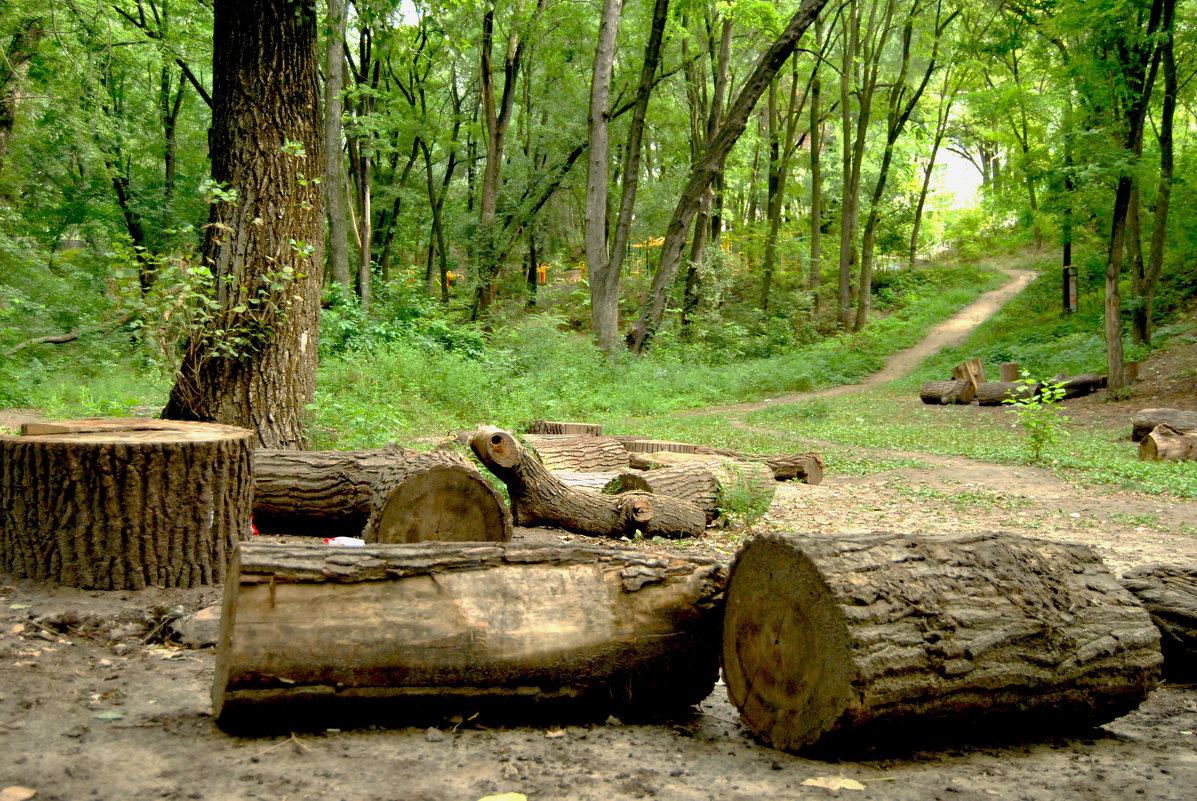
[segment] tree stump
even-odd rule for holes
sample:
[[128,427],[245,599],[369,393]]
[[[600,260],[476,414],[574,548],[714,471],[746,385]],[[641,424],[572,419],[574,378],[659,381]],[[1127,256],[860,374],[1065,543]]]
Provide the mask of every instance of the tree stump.
[[545,525],[561,527],[579,534],[610,537],[633,536],[638,529],[646,536],[683,537],[700,535],[705,530],[706,516],[696,505],[678,499],[641,492],[629,492],[616,495],[604,495],[571,488],[552,475],[535,455],[525,448],[508,432],[482,425],[471,438],[471,446],[482,463],[507,485],[516,523],[523,526]]
[[982,359],[976,358],[969,359],[955,366],[952,371],[952,378],[968,381],[972,386],[975,392],[980,385],[986,383],[987,381]]
[[1020,366],[1018,362],[1003,362],[999,368],[999,381],[1012,383],[1018,381],[1020,377]]
[[1197,679],[1197,567],[1153,565],[1131,570],[1122,577],[1122,584],[1137,597],[1147,610],[1161,634],[1161,649],[1164,659],[1163,672],[1170,681],[1190,683]]
[[0,569],[18,576],[89,589],[142,589],[148,586],[190,587],[221,582],[234,542],[249,535],[252,497],[251,431],[217,424],[123,418],[28,424],[22,437],[0,437]]
[[1146,612],[1087,547],[992,534],[932,538],[887,534],[832,539],[761,533],[739,551],[731,569],[726,596],[723,661],[728,694],[750,729],[778,749],[796,749],[826,738],[830,743],[875,741],[892,736],[969,731],[1035,730],[1052,724],[1097,725],[1138,707],[1157,680],[1160,662],[1159,635]]
[[1132,417],[1132,440],[1137,442],[1141,440],[1151,432],[1157,426],[1163,424],[1170,426],[1174,429],[1184,432],[1197,430],[1197,411],[1185,411],[1167,408],[1149,408],[1141,410]]
[[339,451],[280,451],[260,449],[255,453],[254,522],[262,532],[326,536],[359,536],[373,542],[407,542],[437,539],[456,541],[507,541],[512,533],[511,517],[495,487],[462,455],[445,449],[423,453],[393,445],[377,450]]
[[923,403],[933,405],[970,404],[975,396],[975,387],[970,381],[963,379],[955,379],[943,381],[932,381],[924,383],[920,389],[920,398]]
[[609,437],[536,435],[523,438],[534,449],[541,462],[550,470],[572,472],[596,472],[618,470],[628,467],[628,453],[618,440]]
[[1021,382],[991,382],[978,385],[976,392],[975,399],[978,404],[983,406],[1000,405],[1009,399],[1017,400],[1031,398],[1039,392],[1040,386],[1036,384],[1029,386]]
[[424,543],[346,548],[302,545],[243,544],[238,550],[226,584],[212,697],[215,718],[221,727],[265,726],[281,730],[322,727],[334,720],[364,715],[375,722],[390,712],[411,718],[423,700],[439,720],[454,710],[476,714],[488,703],[508,714],[526,713],[532,705],[574,700],[600,715],[677,711],[701,701],[712,691],[717,674],[719,627],[724,571],[714,560],[574,544],[567,547],[476,543]]
[[1144,461],[1188,461],[1197,460],[1197,432],[1185,432],[1165,424],[1157,426],[1139,442],[1139,460]]

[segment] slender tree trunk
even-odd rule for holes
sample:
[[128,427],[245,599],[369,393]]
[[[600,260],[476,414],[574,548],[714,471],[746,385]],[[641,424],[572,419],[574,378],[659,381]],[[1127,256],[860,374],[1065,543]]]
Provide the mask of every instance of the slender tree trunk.
[[[821,314],[821,246],[822,224],[822,167],[821,163],[822,137],[820,64],[816,62],[812,70],[810,128],[811,219],[811,235],[809,277],[808,286],[812,296],[812,315],[815,322],[819,321]],[[822,20],[815,21],[816,52],[823,52],[823,29]]]
[[308,0],[297,9],[292,0],[214,0],[212,178],[237,193],[236,202],[214,204],[201,255],[215,276],[214,317],[205,330],[190,341],[163,416],[168,419],[207,420],[253,429],[261,447],[300,448],[304,438],[303,415],[314,391],[318,348],[318,315],[324,263],[323,191],[302,176],[322,175],[325,165],[317,74],[316,19],[314,4]]
[[609,134],[610,103],[609,93],[623,0],[604,0],[593,64],[588,129],[589,149],[585,209],[584,243],[590,283],[592,326],[600,348],[609,355],[615,352],[618,325],[619,272],[611,269],[611,259],[607,249]]
[[[841,130],[841,180],[840,233],[838,271],[838,287],[839,327],[846,330],[851,324],[851,280],[855,259],[855,202],[857,195],[852,186],[853,145],[852,126],[852,78],[856,71],[860,15],[857,0],[849,0],[843,20],[840,84]],[[862,98],[860,105],[861,113],[866,108]]]
[[694,164],[667,228],[659,264],[654,274],[649,300],[626,336],[627,345],[634,352],[641,352],[658,328],[664,310],[666,289],[672,284],[680,265],[687,233],[701,203],[702,196],[721,167],[725,158],[744,130],[754,107],[778,70],[792,54],[798,41],[826,4],[826,0],[805,0],[783,31],[759,60],[731,106],[718,133],[708,145],[702,160]]
[[325,64],[325,148],[327,160],[324,182],[328,212],[329,247],[328,260],[329,273],[332,281],[341,286],[346,296],[354,290],[350,272],[345,185],[342,177],[345,170],[342,142],[343,93],[345,80],[344,61],[344,43],[346,24],[344,0],[327,0],[327,23],[328,37]]

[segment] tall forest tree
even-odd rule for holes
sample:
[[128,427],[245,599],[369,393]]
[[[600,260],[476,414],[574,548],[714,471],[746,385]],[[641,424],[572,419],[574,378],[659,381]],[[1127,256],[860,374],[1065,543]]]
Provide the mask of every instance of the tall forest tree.
[[285,0],[216,0],[214,8],[212,175],[217,187],[202,250],[202,264],[212,272],[214,313],[206,326],[192,335],[162,417],[169,419],[213,421],[250,428],[263,448],[300,448],[304,442],[303,413],[314,392],[318,347],[317,319],[323,276],[324,217],[323,192],[315,179],[325,173],[324,143],[317,76],[316,3]]

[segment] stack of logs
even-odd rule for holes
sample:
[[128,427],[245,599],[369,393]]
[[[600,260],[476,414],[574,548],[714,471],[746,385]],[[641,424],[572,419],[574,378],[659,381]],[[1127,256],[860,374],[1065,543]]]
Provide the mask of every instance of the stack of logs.
[[999,405],[1008,401],[1029,399],[1040,393],[1045,385],[1058,386],[1063,390],[1063,399],[1075,398],[1092,393],[1106,386],[1105,376],[1093,373],[1088,373],[1070,376],[1059,374],[1042,383],[1019,380],[1020,371],[1018,363],[1003,363],[1000,368],[999,381],[991,382],[987,380],[981,359],[970,359],[953,368],[951,380],[925,382],[920,389],[920,398],[925,404],[940,405],[976,403],[983,406]]

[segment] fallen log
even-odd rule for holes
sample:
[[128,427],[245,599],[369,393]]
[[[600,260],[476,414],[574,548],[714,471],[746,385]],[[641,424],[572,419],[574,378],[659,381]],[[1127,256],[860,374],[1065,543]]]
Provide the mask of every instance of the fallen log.
[[1094,373],[1086,373],[1072,376],[1065,376],[1061,374],[1053,377],[1046,382],[1047,385],[1059,385],[1064,393],[1061,399],[1069,399],[1089,395],[1107,386],[1106,376]]
[[715,560],[573,544],[568,547],[477,543],[421,543],[344,548],[308,545],[245,544],[237,550],[225,588],[212,697],[215,721],[228,731],[319,729],[336,722],[410,722],[423,711],[440,719],[452,711],[523,715],[546,704],[574,703],[592,714],[647,715],[681,710],[703,700],[716,681],[723,570]]
[[920,389],[920,398],[924,404],[940,405],[961,404],[965,405],[970,404],[975,396],[976,388],[971,382],[965,379],[955,379],[944,381],[932,381],[924,383]]
[[749,492],[769,502],[774,495],[776,483],[771,472],[765,465],[756,463],[736,463],[726,459],[708,463],[684,465],[652,470],[630,470],[620,473],[553,473],[569,487],[609,495],[640,491],[667,496],[692,503],[704,511],[708,525],[720,516],[722,507],[729,494],[739,491]]
[[258,449],[254,457],[254,522],[260,531],[302,535],[362,537],[373,542],[407,542],[435,539],[455,541],[505,541],[511,538],[512,526],[509,512],[493,485],[462,455],[446,449],[424,453],[392,445],[382,449],[350,451],[286,451]]
[[693,504],[666,496],[659,496],[644,492],[629,492],[616,495],[603,495],[571,488],[552,475],[540,460],[506,431],[482,425],[471,438],[471,447],[482,463],[507,485],[516,523],[522,526],[549,525],[592,536],[631,537],[638,530],[646,536],[683,537],[700,535],[705,529],[706,515]]
[[541,435],[556,435],[589,436],[597,437],[602,435],[602,425],[589,423],[536,420],[526,423],[524,430],[526,434]]
[[1174,682],[1197,682],[1197,567],[1152,565],[1131,570],[1121,578],[1122,585],[1135,595],[1147,610],[1161,634],[1161,649],[1164,660],[1163,669],[1165,677]]
[[941,537],[881,534],[833,539],[762,533],[740,550],[731,568],[726,596],[723,650],[724,677],[731,700],[752,732],[779,749],[792,750],[815,743],[863,745],[900,735],[1012,730],[1037,731],[1052,724],[1097,725],[1138,707],[1157,680],[1160,665],[1159,634],[1144,610],[1088,547],[993,534]]
[[1027,385],[1021,382],[991,382],[978,385],[976,392],[975,399],[978,404],[983,406],[1000,405],[1009,399],[1019,400],[1034,397],[1040,390],[1040,384]]
[[821,456],[815,452],[771,455],[746,453],[734,450],[691,445],[692,451],[672,450],[661,449],[648,452],[629,452],[629,467],[635,470],[650,470],[673,466],[708,466],[721,464],[710,457],[724,457],[736,462],[764,464],[771,470],[776,481],[796,480],[813,485],[822,483],[824,465]]
[[0,569],[15,576],[88,589],[143,589],[148,586],[187,587],[221,583],[235,541],[249,535],[252,497],[251,447],[253,435],[249,430],[216,424],[129,418],[26,424],[24,436],[0,437]]
[[1132,440],[1137,442],[1141,440],[1157,426],[1163,424],[1170,426],[1179,431],[1185,432],[1197,430],[1197,411],[1185,411],[1167,408],[1150,408],[1141,410],[1132,417]]
[[595,472],[621,470],[628,465],[628,452],[617,439],[610,437],[547,435],[530,435],[524,437],[525,442],[533,448],[540,460],[549,470],[569,472]]
[[1197,460],[1197,431],[1184,432],[1165,424],[1157,426],[1139,442],[1139,460],[1144,461],[1190,461]]

